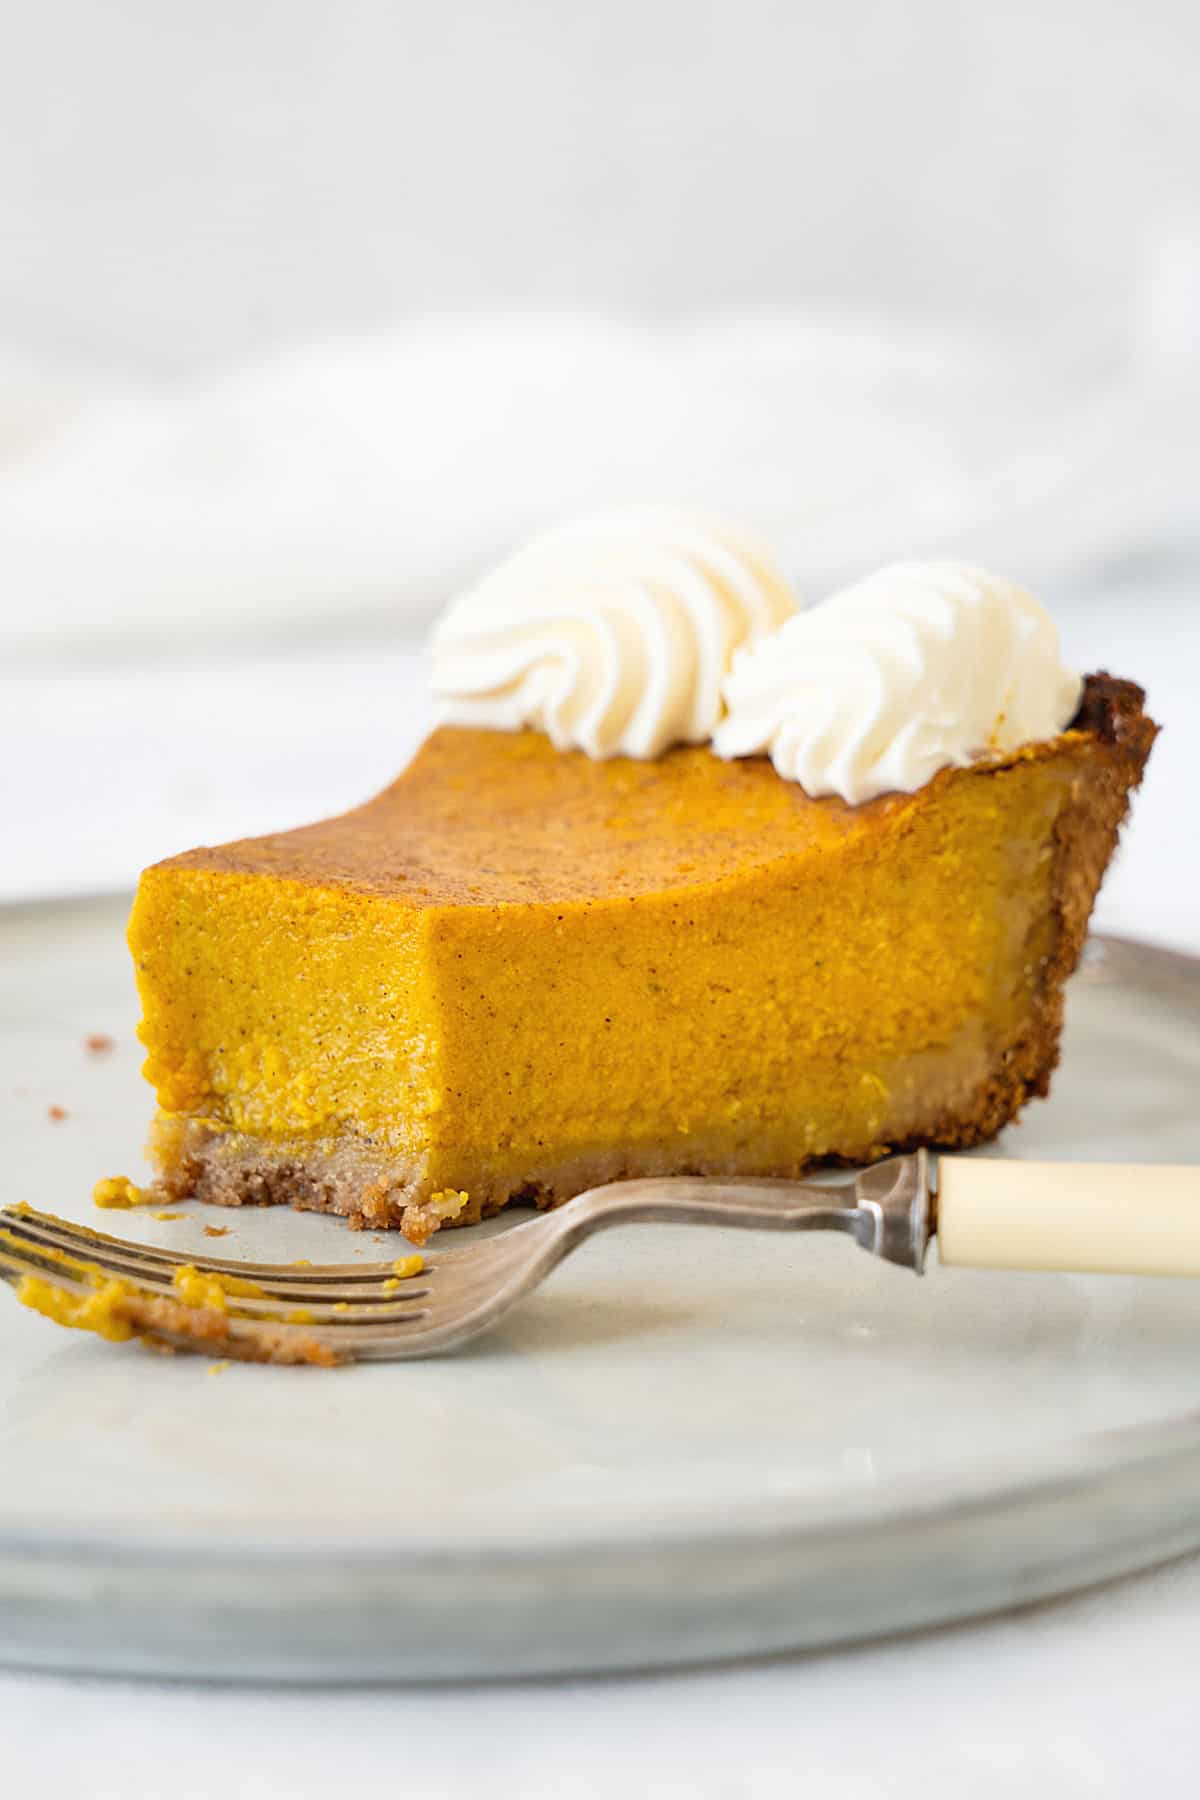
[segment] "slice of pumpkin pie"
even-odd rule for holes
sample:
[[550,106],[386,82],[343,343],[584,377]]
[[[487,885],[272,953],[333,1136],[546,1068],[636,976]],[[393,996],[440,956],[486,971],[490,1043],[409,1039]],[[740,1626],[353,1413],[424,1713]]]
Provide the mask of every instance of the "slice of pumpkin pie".
[[588,1186],[624,1176],[687,1173],[798,1176],[819,1161],[863,1162],[919,1143],[963,1147],[990,1137],[1047,1087],[1057,1058],[1065,981],[1079,957],[1093,901],[1156,732],[1136,685],[1099,674],[1082,682],[1061,667],[1053,626],[1027,594],[960,566],[901,567],[802,612],[764,554],[709,523],[655,513],[574,528],[525,551],[448,610],[435,636],[434,673],[446,718],[393,785],[361,808],[318,825],[178,856],[143,874],[128,932],[143,1003],[147,1076],[159,1095],[151,1148],[167,1191],[230,1204],[286,1201],[425,1240],[438,1225],[478,1220],[517,1199],[555,1206]]

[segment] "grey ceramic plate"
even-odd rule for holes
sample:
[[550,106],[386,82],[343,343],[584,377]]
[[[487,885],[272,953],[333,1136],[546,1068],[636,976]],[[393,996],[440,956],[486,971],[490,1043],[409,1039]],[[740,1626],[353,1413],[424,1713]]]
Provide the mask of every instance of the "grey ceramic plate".
[[[952,1618],[1065,1591],[1200,1545],[1199,1283],[932,1271],[923,1282],[835,1242],[645,1227],[601,1237],[579,1254],[497,1336],[450,1360],[325,1372],[235,1367],[214,1375],[201,1359],[167,1359],[57,1331],[0,1295],[0,1656],[46,1667],[308,1680],[489,1676],[658,1664],[816,1644]],[[3,1195],[108,1226],[87,1199],[98,1174],[136,1171],[146,1112],[118,902],[0,912],[0,1090],[5,1142]],[[1102,940],[1075,983],[1056,1092],[997,1146],[1007,1156],[1200,1162],[1200,964],[1162,951]],[[201,1249],[203,1215],[231,1227],[222,1254],[330,1259],[383,1253],[379,1241],[313,1216],[190,1209],[178,1223],[120,1214],[117,1226],[174,1247]],[[97,1031],[117,1039],[111,1055],[88,1054],[82,1040]]]

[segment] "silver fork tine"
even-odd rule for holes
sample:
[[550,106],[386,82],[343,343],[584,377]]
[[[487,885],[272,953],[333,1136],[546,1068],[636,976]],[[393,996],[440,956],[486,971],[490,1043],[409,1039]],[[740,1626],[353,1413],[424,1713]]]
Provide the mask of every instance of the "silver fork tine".
[[[366,1299],[395,1278],[393,1262],[367,1262],[343,1264],[307,1264],[253,1263],[200,1254],[188,1255],[119,1238],[31,1209],[0,1209],[0,1240],[5,1231],[33,1244],[39,1243],[127,1278],[162,1286],[179,1267],[195,1267],[202,1273],[214,1272],[261,1283],[286,1284],[291,1299],[319,1299],[322,1286],[336,1291],[337,1299],[360,1293]],[[527,1231],[537,1232],[546,1220],[541,1217],[514,1225],[485,1242],[423,1255],[421,1272],[402,1279],[400,1292],[421,1287],[436,1268],[440,1278],[476,1278],[481,1254],[515,1251]]]
[[[336,1307],[325,1305],[299,1316],[255,1306],[253,1300],[237,1298],[237,1310],[223,1311],[189,1306],[175,1290],[120,1283],[125,1289],[114,1308],[135,1334],[153,1344],[245,1360],[329,1365],[354,1358],[360,1333],[371,1328],[371,1319],[343,1318]],[[24,1276],[46,1277],[53,1288],[83,1302],[97,1298],[98,1286],[84,1277],[67,1273],[61,1264],[41,1261],[0,1243],[0,1280],[19,1289]],[[392,1312],[386,1309],[390,1324],[419,1323],[425,1316],[424,1309]],[[381,1307],[369,1309],[375,1320],[386,1311]]]
[[[94,1253],[100,1235],[59,1220],[43,1229],[44,1215],[0,1210],[0,1258],[24,1257],[33,1272],[73,1292],[87,1293],[94,1287],[87,1277],[90,1269],[183,1304],[169,1271],[193,1266],[200,1275],[223,1271],[263,1288],[262,1294],[232,1294],[238,1316],[253,1316],[286,1324],[286,1313],[276,1309],[302,1305],[312,1311],[313,1322],[340,1317],[342,1308],[351,1303],[382,1319],[407,1308],[429,1293],[423,1274],[397,1279],[388,1265],[368,1265],[368,1281],[358,1281],[359,1269],[349,1264],[347,1272],[352,1279],[308,1285],[295,1283],[289,1265],[254,1265],[179,1256],[172,1253],[142,1261],[139,1245],[104,1236],[104,1253]],[[394,1290],[386,1287],[390,1280],[397,1281]]]
[[395,1276],[391,1263],[332,1264],[326,1265],[257,1264],[201,1255],[187,1255],[110,1236],[34,1210],[18,1213],[11,1209],[0,1209],[0,1232],[18,1237],[32,1247],[39,1244],[120,1275],[151,1283],[170,1285],[172,1273],[177,1268],[195,1266],[203,1273],[212,1272],[260,1282],[285,1282],[296,1298],[318,1297],[321,1286],[336,1286],[340,1297],[351,1286],[375,1291]]
[[[150,1284],[137,1278],[115,1277],[133,1302],[166,1302],[182,1311],[209,1312],[227,1321],[230,1328],[323,1328],[331,1325],[351,1332],[403,1324],[409,1319],[424,1318],[427,1309],[421,1303],[429,1298],[427,1286],[409,1294],[398,1292],[382,1301],[348,1295],[343,1299],[298,1303],[287,1294],[231,1295],[223,1309],[213,1309],[189,1300],[171,1285]],[[0,1278],[15,1287],[29,1274],[82,1299],[95,1295],[100,1284],[66,1270],[61,1264],[41,1260],[35,1253],[21,1254],[0,1246]]]

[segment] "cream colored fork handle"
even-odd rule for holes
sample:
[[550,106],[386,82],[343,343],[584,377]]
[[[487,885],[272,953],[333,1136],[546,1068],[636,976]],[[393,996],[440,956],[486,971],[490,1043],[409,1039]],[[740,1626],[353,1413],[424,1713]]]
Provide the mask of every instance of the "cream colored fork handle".
[[936,1239],[940,1264],[980,1268],[1200,1276],[1200,1166],[1043,1163],[944,1156],[939,1160]]

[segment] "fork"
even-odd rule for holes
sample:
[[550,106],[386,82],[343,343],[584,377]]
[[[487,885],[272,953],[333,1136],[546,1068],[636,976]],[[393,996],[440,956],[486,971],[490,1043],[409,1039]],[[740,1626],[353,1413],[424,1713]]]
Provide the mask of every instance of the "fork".
[[158,1347],[200,1350],[242,1360],[324,1364],[422,1357],[454,1349],[492,1328],[572,1250],[599,1229],[642,1222],[690,1223],[781,1231],[838,1230],[875,1255],[921,1275],[935,1229],[943,1266],[1200,1275],[1200,1168],[1037,1163],[942,1156],[936,1164],[921,1150],[873,1165],[842,1185],[771,1180],[675,1177],[614,1182],[582,1192],[561,1208],[462,1249],[438,1249],[404,1280],[394,1264],[252,1264],[213,1258],[195,1259],[96,1232],[24,1206],[0,1209],[0,1275],[26,1300],[62,1323],[90,1325],[111,1337],[137,1336]]
[[[108,1337],[140,1337],[156,1347],[199,1351],[240,1360],[322,1364],[422,1357],[454,1349],[492,1328],[570,1252],[599,1229],[638,1222],[691,1223],[782,1231],[835,1230],[850,1234],[864,1249],[920,1272],[929,1232],[929,1176],[925,1151],[868,1168],[852,1185],[826,1186],[761,1179],[665,1178],[614,1182],[579,1194],[562,1207],[466,1248],[435,1251],[408,1279],[398,1279],[392,1262],[316,1265],[246,1263],[208,1257],[194,1258],[100,1233],[25,1206],[0,1209],[0,1276],[32,1304],[64,1323],[91,1325]],[[207,1288],[213,1304],[187,1305],[176,1278],[186,1271],[184,1293]]]

